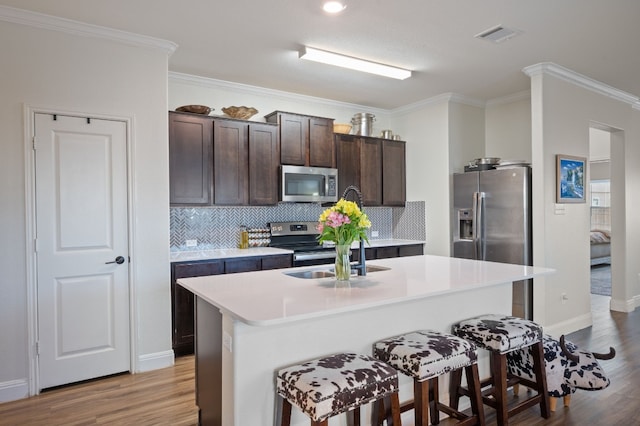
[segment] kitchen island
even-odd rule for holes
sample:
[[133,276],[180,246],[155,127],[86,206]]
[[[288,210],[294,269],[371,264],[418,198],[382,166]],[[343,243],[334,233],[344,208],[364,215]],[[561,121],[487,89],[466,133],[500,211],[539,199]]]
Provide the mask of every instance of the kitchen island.
[[[553,272],[546,268],[503,264],[428,255],[370,261],[366,265],[380,269],[363,277],[352,277],[349,287],[336,287],[334,278],[300,278],[293,275],[302,271],[328,271],[328,265],[182,279],[177,282],[196,295],[196,396],[202,425],[272,425],[276,417],[275,390],[275,372],[282,367],[336,352],[349,351],[371,354],[371,343],[383,338],[419,329],[449,330],[453,323],[465,318],[486,313],[511,314],[512,282]],[[292,418],[292,425],[308,425],[308,419],[295,409]],[[402,388],[411,389],[409,380]],[[336,418],[337,424],[345,420]]]

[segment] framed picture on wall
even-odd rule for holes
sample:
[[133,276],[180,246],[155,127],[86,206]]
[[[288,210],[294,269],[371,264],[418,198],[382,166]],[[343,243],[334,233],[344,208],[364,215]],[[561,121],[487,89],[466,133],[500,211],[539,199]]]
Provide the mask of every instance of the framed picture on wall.
[[556,155],[556,178],[557,182],[556,203],[585,203],[586,158],[567,155]]

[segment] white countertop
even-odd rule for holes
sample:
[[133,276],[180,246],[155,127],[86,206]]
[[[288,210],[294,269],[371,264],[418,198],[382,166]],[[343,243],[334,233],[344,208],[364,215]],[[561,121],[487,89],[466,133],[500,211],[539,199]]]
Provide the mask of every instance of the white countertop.
[[[176,262],[222,259],[244,257],[290,254],[294,251],[269,247],[252,247],[247,249],[230,248],[224,249],[196,250],[174,251],[170,251],[170,262]],[[378,247],[395,246],[419,244],[424,244],[424,241],[397,239],[371,239],[365,247]],[[354,241],[352,248],[359,248],[359,243]]]
[[183,251],[171,251],[170,256],[170,261],[175,262],[222,259],[244,257],[290,254],[294,252],[292,250],[288,250],[269,247],[252,247],[245,249],[232,248],[224,249],[203,250]]
[[262,326],[285,323],[385,305],[457,292],[463,292],[547,274],[555,270],[546,268],[488,262],[437,256],[425,255],[367,261],[367,265],[386,266],[389,270],[373,272],[364,277],[352,277],[349,288],[335,288],[335,278],[305,279],[288,276],[287,272],[306,270],[327,270],[333,265],[326,265],[179,279],[178,283],[209,303],[219,308],[222,312],[250,325]]

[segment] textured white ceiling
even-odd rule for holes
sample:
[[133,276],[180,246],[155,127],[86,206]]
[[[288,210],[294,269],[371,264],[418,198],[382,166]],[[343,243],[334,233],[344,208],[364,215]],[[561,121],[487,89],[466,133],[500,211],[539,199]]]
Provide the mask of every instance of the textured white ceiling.
[[[347,0],[349,7],[339,16],[329,16],[322,12],[319,0],[1,0],[0,4],[164,39],[177,43],[179,47],[170,59],[169,68],[173,71],[387,109],[399,107],[445,93],[456,93],[483,101],[510,95],[529,88],[529,78],[522,73],[522,68],[541,62],[552,62],[636,96],[640,95],[640,54],[637,44],[640,39],[640,0]],[[297,53],[303,44],[414,70],[413,78],[399,81],[301,60]],[[497,25],[503,25],[523,33],[499,45],[477,39],[474,35]]]

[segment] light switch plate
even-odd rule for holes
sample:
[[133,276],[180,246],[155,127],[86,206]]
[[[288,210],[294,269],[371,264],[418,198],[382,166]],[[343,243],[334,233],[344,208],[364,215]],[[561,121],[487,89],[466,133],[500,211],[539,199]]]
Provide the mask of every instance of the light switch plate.
[[188,247],[193,247],[197,246],[197,239],[190,239],[185,241],[185,246]]

